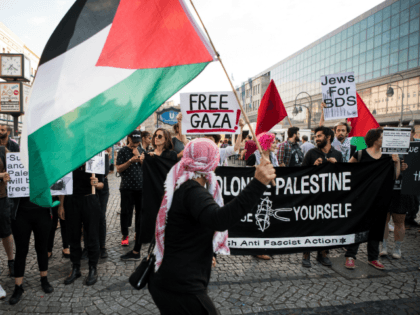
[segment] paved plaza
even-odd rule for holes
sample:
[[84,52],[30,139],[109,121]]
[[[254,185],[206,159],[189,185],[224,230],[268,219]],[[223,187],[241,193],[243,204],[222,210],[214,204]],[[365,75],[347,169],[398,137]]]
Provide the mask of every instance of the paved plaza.
[[[409,229],[402,248],[403,257],[398,260],[386,257],[381,260],[386,267],[386,271],[379,271],[367,265],[366,244],[362,245],[356,262],[357,270],[349,271],[344,268],[344,249],[332,250],[330,254],[334,266],[330,268],[321,266],[315,259],[316,252],[312,254],[312,268],[308,269],[301,266],[301,254],[283,255],[274,256],[268,261],[259,260],[250,256],[219,256],[217,267],[213,268],[209,291],[210,296],[222,314],[256,314],[260,315],[283,314],[420,314],[420,234],[417,229]],[[8,277],[7,260],[3,247],[0,245],[0,283],[8,294],[5,300],[0,301],[0,314],[139,314],[146,315],[159,313],[147,289],[136,291],[128,284],[128,277],[139,262],[122,262],[119,257],[129,249],[120,247],[119,212],[120,207],[119,180],[114,174],[109,174],[111,194],[107,212],[107,246],[110,258],[100,260],[98,267],[99,280],[94,286],[88,287],[82,284],[88,270],[86,260],[82,264],[83,276],[67,287],[62,283],[71,270],[70,260],[61,257],[61,234],[57,231],[53,256],[50,261],[48,278],[55,291],[48,295],[42,291],[34,247],[32,241],[28,257],[24,284],[25,294],[18,304],[11,306],[7,303],[14,289],[14,279]],[[131,244],[129,248],[133,247],[134,232],[130,231]],[[389,248],[393,248],[393,237],[391,232]],[[147,249],[143,247],[142,252],[143,258]]]

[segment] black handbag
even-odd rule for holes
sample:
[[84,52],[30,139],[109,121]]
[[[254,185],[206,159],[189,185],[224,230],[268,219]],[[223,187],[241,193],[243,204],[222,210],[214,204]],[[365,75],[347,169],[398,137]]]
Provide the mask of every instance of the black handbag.
[[153,253],[154,248],[155,244],[155,239],[153,239],[149,247],[148,252],[148,256],[144,258],[136,269],[129,278],[129,282],[134,289],[140,290],[145,287],[149,280],[150,273],[152,272],[155,264],[155,257]]

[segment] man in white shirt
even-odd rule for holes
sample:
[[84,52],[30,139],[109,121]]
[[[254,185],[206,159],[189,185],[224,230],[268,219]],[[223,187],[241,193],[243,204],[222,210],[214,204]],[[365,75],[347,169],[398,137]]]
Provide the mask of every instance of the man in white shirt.
[[[244,123],[243,119],[240,119],[238,123],[238,124],[240,128],[240,132],[234,146],[230,146],[223,148],[219,148],[220,158],[219,165],[217,166],[226,166],[228,165],[227,158],[231,156],[239,153],[240,145],[241,145],[243,128],[245,124]],[[209,134],[211,135],[206,135],[203,137],[213,140],[216,144],[216,145],[220,142],[221,136],[216,134]]]
[[301,145],[301,149],[304,155],[306,155],[307,152],[311,149],[315,147],[313,144],[308,141],[308,137],[305,135],[303,135],[302,138],[302,142],[303,144]]

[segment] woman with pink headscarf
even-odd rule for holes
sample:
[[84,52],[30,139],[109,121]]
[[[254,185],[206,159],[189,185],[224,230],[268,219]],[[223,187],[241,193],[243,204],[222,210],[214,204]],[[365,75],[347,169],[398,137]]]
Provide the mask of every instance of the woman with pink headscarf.
[[[270,161],[274,167],[279,167],[278,160],[274,152],[275,152],[276,148],[275,135],[271,133],[263,132],[256,137],[263,151],[263,155],[266,159]],[[259,165],[261,162],[261,154],[257,149],[248,159],[246,162],[246,165],[249,166]]]
[[210,277],[213,253],[229,254],[227,229],[237,223],[246,214],[250,207],[257,205],[265,190],[268,183],[275,178],[275,172],[273,166],[266,161],[256,168],[255,177],[236,198],[224,206],[220,189],[214,171],[220,160],[219,150],[215,143],[209,139],[201,138],[188,143],[185,148],[183,158],[170,171],[165,182],[165,193],[162,204],[157,217],[155,234],[156,242],[154,253],[156,257],[155,272],[151,274],[148,287],[154,301],[163,315],[189,314],[193,315],[208,314],[219,314],[206,292]]

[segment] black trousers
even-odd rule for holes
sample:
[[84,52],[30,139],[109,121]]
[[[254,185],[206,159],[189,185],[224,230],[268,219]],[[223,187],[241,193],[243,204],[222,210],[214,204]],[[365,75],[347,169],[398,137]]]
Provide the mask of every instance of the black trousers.
[[[368,256],[368,261],[371,261],[378,260],[379,254],[379,241],[372,240],[368,240],[367,244]],[[359,249],[360,243],[355,243],[357,244],[348,245],[345,257],[351,257],[355,259]]]
[[[58,207],[54,207],[53,209],[52,207],[52,215],[53,213],[52,220],[52,226],[49,234],[48,245],[48,252],[52,252],[54,245],[54,240],[59,218],[58,215]],[[68,239],[66,221],[60,219],[60,227],[62,239],[62,243],[63,249],[69,248]]]
[[142,202],[142,191],[128,190],[120,190],[121,196],[121,211],[120,218],[121,228],[121,232],[123,236],[129,236],[128,228],[131,227],[134,207],[135,207],[136,211],[136,216],[135,223],[140,221]]
[[150,293],[155,303],[159,310],[161,315],[218,315],[220,314],[211,300],[209,296],[205,293],[195,295],[183,294],[177,294],[162,290],[156,287],[153,282],[149,280],[148,287]]
[[45,208],[28,209],[19,207],[16,216],[16,220],[12,220],[12,229],[16,250],[14,267],[15,269],[15,278],[23,277],[25,269],[26,259],[28,253],[31,235],[33,230],[39,271],[48,271],[48,249],[47,249],[49,233],[51,229],[52,222],[50,210]]
[[98,196],[99,196],[100,209],[99,224],[99,243],[101,248],[105,248],[106,246],[106,213],[108,201],[110,196],[109,191],[105,193],[99,192]]
[[65,214],[69,239],[70,251],[70,258],[73,265],[80,266],[82,252],[81,243],[82,226],[85,233],[89,262],[89,266],[96,266],[98,262],[100,253],[99,246],[99,225],[100,207],[98,195],[76,196],[72,196],[66,196],[64,204]]

